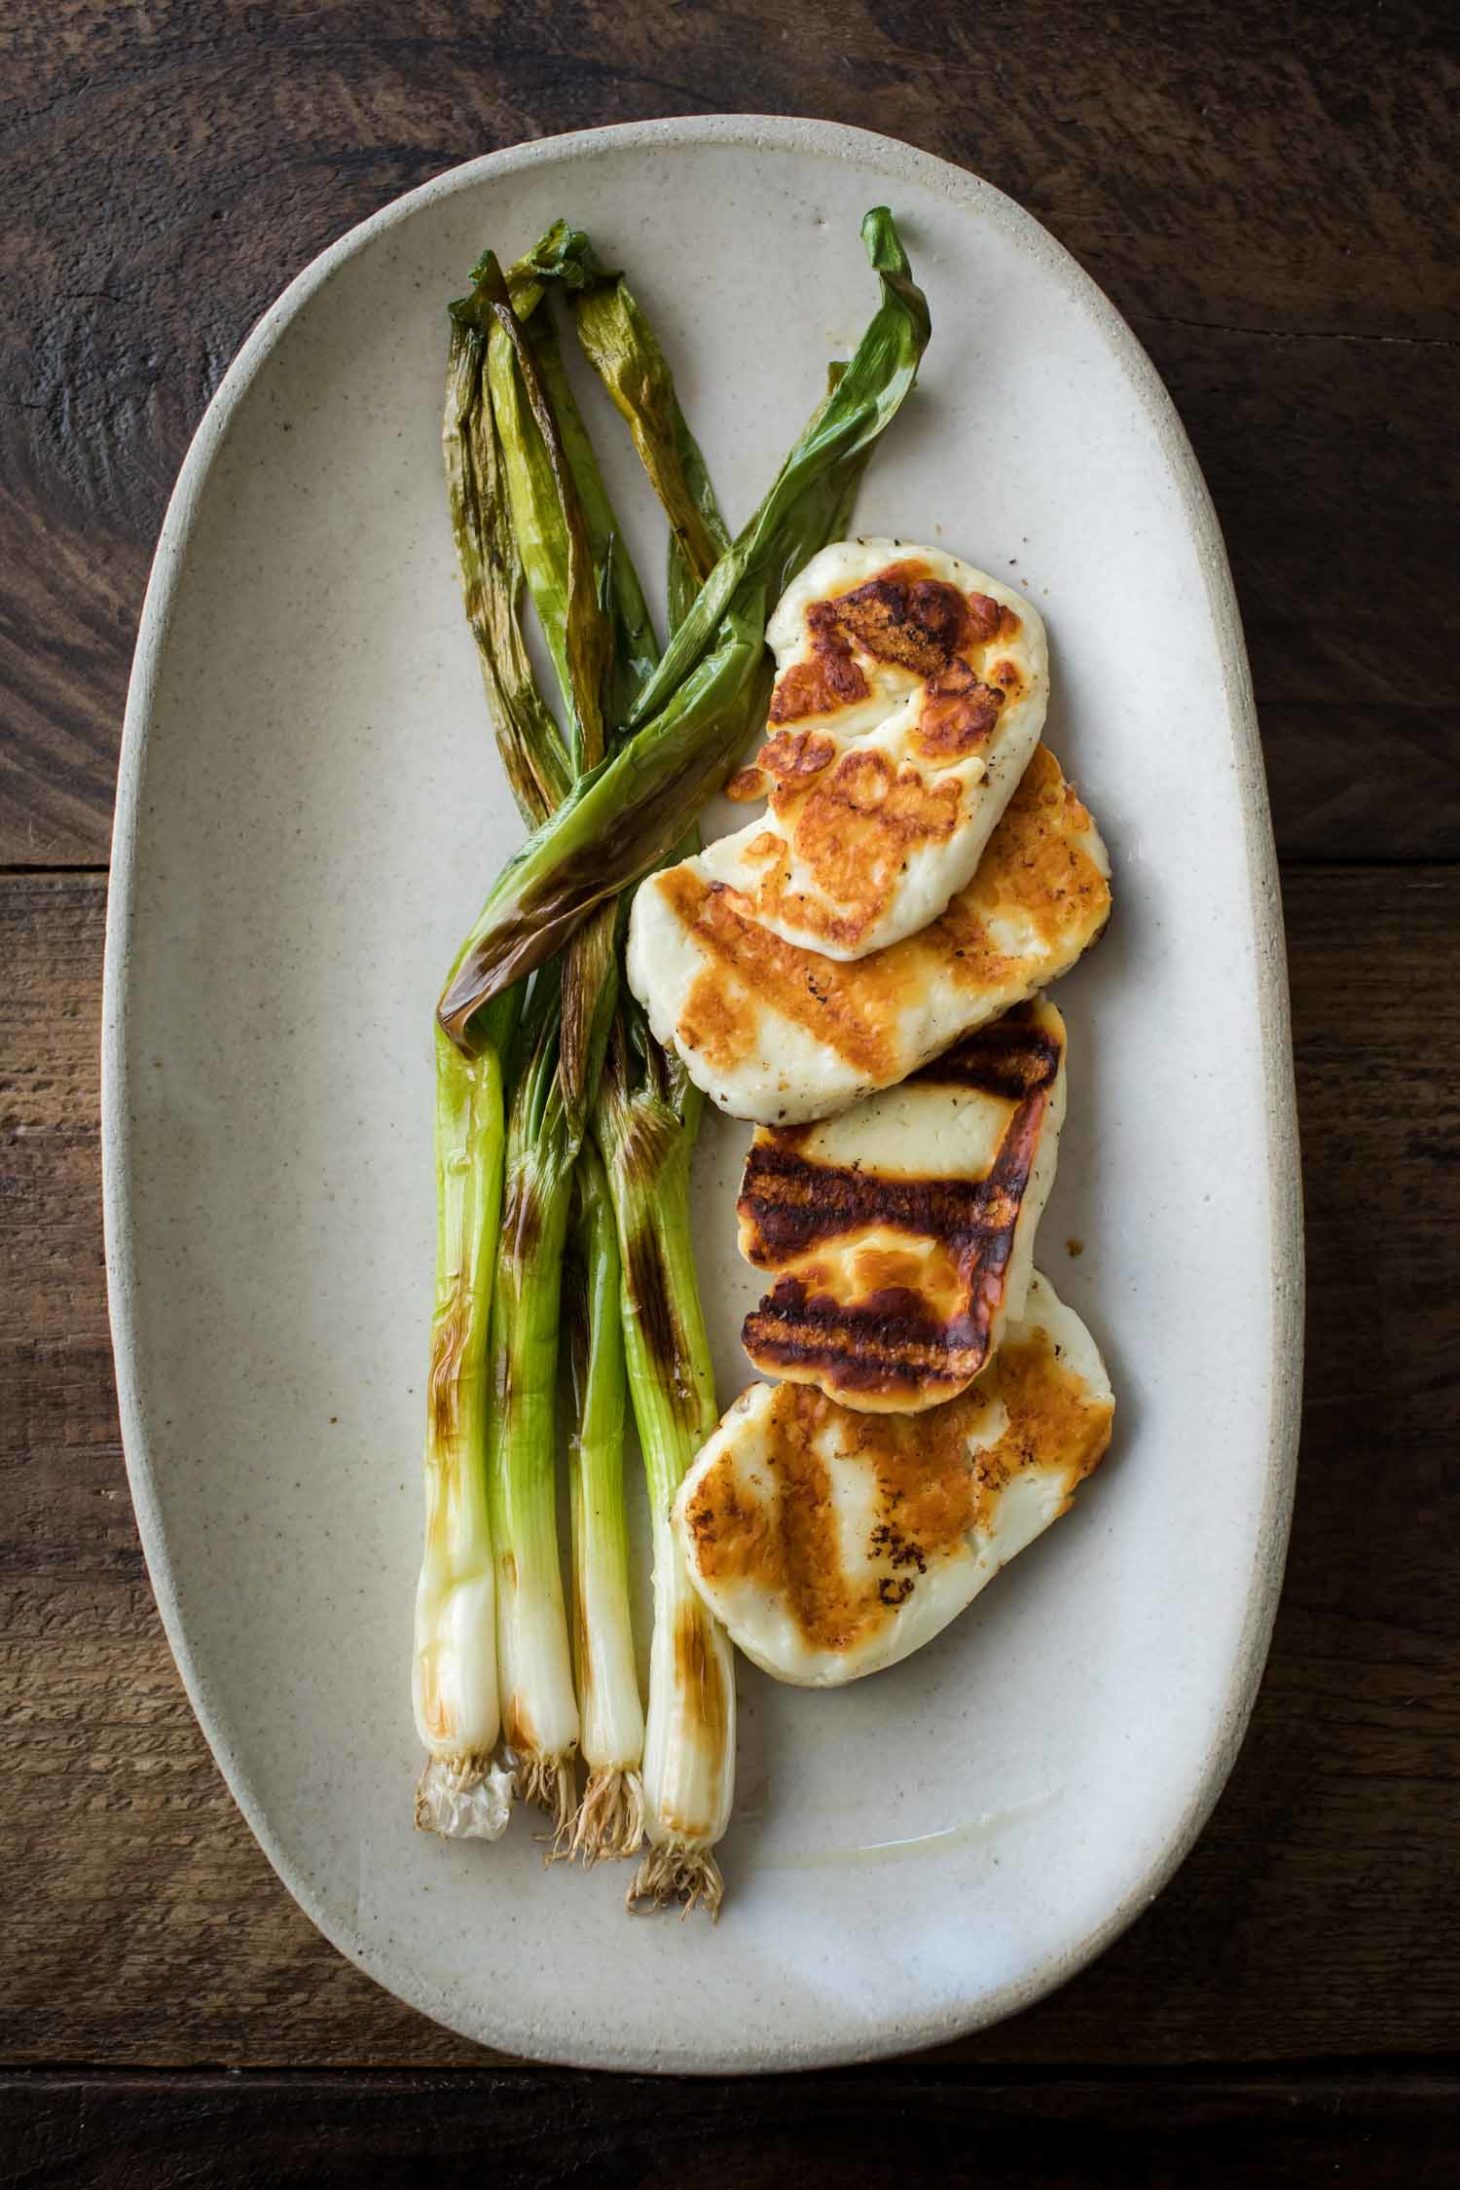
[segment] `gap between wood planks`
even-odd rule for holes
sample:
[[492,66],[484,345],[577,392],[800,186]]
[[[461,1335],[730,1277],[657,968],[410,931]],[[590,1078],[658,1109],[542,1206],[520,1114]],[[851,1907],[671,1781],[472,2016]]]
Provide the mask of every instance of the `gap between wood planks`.
[[1373,344],[1450,350],[1460,348],[1460,338],[1442,335],[1432,336],[1392,334],[1367,329],[1351,330],[1298,327],[1292,328],[1262,327],[1160,313],[1133,310],[1128,315],[1133,326],[1176,328],[1206,334],[1268,340],[1278,343],[1303,342],[1339,342],[1349,344]]

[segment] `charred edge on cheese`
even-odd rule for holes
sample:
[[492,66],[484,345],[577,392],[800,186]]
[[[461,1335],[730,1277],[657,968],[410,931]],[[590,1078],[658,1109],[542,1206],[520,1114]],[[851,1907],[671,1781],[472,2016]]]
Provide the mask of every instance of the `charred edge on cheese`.
[[843,594],[811,603],[806,618],[812,650],[811,659],[791,665],[779,678],[771,703],[769,722],[777,725],[856,703],[868,695],[867,681],[854,656],[854,649],[923,677],[934,678],[949,667],[964,645],[984,646],[1000,635],[1011,637],[1021,628],[1017,614],[981,593],[966,597],[957,587],[933,577],[927,565],[912,559],[889,566],[872,580]]
[[1064,1048],[1059,1038],[1038,1025],[1029,1006],[1021,1006],[971,1033],[942,1056],[930,1062],[913,1078],[917,1084],[966,1086],[1011,1101],[1021,1101],[1051,1087],[1057,1077]]

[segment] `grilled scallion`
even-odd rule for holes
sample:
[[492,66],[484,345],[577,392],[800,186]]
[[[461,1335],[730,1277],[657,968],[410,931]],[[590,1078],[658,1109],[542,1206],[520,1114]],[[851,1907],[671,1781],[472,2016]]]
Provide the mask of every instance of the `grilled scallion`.
[[689,1218],[690,1164],[703,1096],[653,1041],[636,1010],[624,1010],[615,1031],[599,1103],[599,1132],[613,1192],[624,1273],[624,1340],[629,1382],[645,1465],[653,1535],[654,1615],[644,1767],[646,1823],[651,1845],[629,1894],[631,1907],[698,1902],[716,1912],[724,1889],[714,1851],[728,1824],[733,1791],[735,1703],[733,1664],[729,1641],[692,1588],[669,1518],[678,1484],[717,1420],[712,1367],[696,1279]]
[[[500,1728],[495,1573],[485,1465],[489,1400],[487,1359],[506,1142],[505,1087],[522,993],[516,989],[473,1025],[470,1056],[436,1032],[435,1156],[437,1189],[437,1268],[429,1373],[425,1464],[426,1526],[415,1613],[412,1700],[427,1760],[416,1798],[417,1825],[450,1837],[497,1837],[508,1822],[512,1777],[493,1761]],[[508,503],[504,465],[484,385],[485,339],[478,327],[453,319],[442,447],[467,620],[474,633],[503,766],[528,824],[543,819],[566,790],[572,776],[555,722],[536,690],[518,616],[522,577]]]
[[507,1124],[505,1175],[491,1317],[490,1394],[486,1425],[486,1460],[497,1583],[497,1649],[504,1737],[516,1763],[518,1794],[546,1809],[559,1836],[571,1820],[575,1795],[573,1762],[579,1731],[558,1551],[555,1489],[557,1460],[557,1374],[562,1272],[577,1155],[558,1084],[560,1012],[551,977],[533,1015],[530,1051],[514,1093]]
[[644,1835],[644,1806],[641,1773],[644,1727],[630,1611],[629,1549],[624,1485],[625,1385],[621,1266],[613,1207],[601,1159],[590,1141],[579,1157],[573,1331],[575,1425],[570,1444],[574,1633],[581,1724],[580,1747],[588,1776],[573,1829],[570,1852],[586,1862],[636,1853]]
[[413,1697],[417,1727],[428,1758],[416,1795],[417,1825],[449,1836],[497,1838],[508,1822],[511,1778],[493,1763],[499,1724],[493,1557],[483,1462],[488,1404],[486,1363],[492,1268],[496,1250],[504,1139],[502,1067],[497,1046],[486,1040],[475,1057],[466,1059],[438,1030],[436,1048],[437,1271],[428,1390],[425,1542],[416,1599]]
[[[546,968],[532,995],[533,1046],[509,1110],[501,1235],[492,1312],[493,1406],[488,1419],[487,1464],[497,1576],[498,1648],[504,1734],[517,1765],[519,1793],[549,1810],[556,1849],[565,1849],[576,1806],[575,1763],[579,1725],[557,1544],[556,1482],[558,1386],[563,1264],[578,1159],[592,1104],[616,991],[613,909],[609,906],[575,933],[559,964]],[[591,768],[604,756],[604,704],[615,647],[615,630],[600,593],[593,540],[540,364],[495,259],[489,253],[478,269],[473,298],[487,331],[487,373],[497,434],[506,451],[511,514],[533,598],[554,646],[576,768]]]
[[[445,439],[449,496],[467,610],[508,779],[533,835],[496,886],[451,972],[437,1025],[438,1277],[427,1451],[428,1523],[417,1616],[416,1710],[429,1757],[417,1817],[442,1831],[499,1833],[510,1784],[492,1762],[499,1713],[519,1792],[548,1807],[558,1849],[592,1859],[648,1846],[629,1905],[720,1906],[717,1846],[731,1814],[736,1696],[730,1644],[693,1589],[669,1521],[674,1495],[718,1413],[689,1227],[690,1166],[703,1101],[676,1059],[660,1049],[619,977],[625,890],[692,834],[699,810],[764,718],[770,676],[763,635],[770,604],[805,561],[844,529],[869,451],[913,384],[929,324],[889,214],[877,210],[862,227],[882,302],[854,358],[842,368],[750,524],[731,542],[659,343],[622,276],[601,263],[585,235],[560,222],[504,276],[490,252],[453,310]],[[670,637],[662,654],[562,359],[550,300],[566,295],[581,348],[623,417],[668,520]],[[643,1453],[652,1527],[654,1612],[647,1719],[640,1699],[632,1635],[623,1473],[626,1385]],[[574,1396],[571,1456],[573,1650],[557,1546],[560,1330],[571,1336]],[[530,595],[562,697],[562,726],[535,687],[519,614]],[[581,1746],[589,1780],[575,1811],[574,1754]]]
[[864,238],[883,298],[855,354],[801,437],[753,519],[716,564],[635,703],[625,743],[586,775],[504,871],[488,900],[439,1005],[442,1025],[461,1041],[474,1012],[493,995],[558,952],[596,904],[638,881],[692,827],[705,800],[720,787],[740,756],[764,694],[764,629],[770,607],[795,571],[828,539],[877,439],[912,387],[929,329],[925,301],[913,281],[890,214],[880,208],[864,222]]

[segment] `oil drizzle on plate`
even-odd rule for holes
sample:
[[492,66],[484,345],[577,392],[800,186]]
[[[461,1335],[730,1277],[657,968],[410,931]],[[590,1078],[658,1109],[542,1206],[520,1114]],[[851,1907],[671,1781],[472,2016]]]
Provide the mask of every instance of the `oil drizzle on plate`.
[[765,1870],[798,1871],[826,1868],[872,1867],[918,1859],[933,1859],[995,1837],[1009,1825],[1051,1804],[1056,1798],[1057,1789],[929,1833],[859,1845],[795,1851],[757,1857],[754,1867]]

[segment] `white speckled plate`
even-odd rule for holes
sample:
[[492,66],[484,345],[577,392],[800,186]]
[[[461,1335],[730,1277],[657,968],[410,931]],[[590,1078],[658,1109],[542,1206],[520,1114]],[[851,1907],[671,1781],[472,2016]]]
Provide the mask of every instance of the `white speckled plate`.
[[[1221,540],[1190,450],[1152,369],[1112,307],[1028,215],[976,179],[879,137],[822,124],[738,117],[639,125],[514,148],[446,174],[351,233],[294,283],[244,346],[197,434],[167,516],[143,619],[123,752],[107,962],[104,1139],[112,1306],[128,1464],[155,1588],[189,1693],[238,1802],[291,1891],[340,1950],[421,2010],[483,2042],[564,2062],[732,2071],[866,2057],[945,2038],[1011,2013],[1074,1972],[1149,1902],[1190,1844],[1229,1770],[1257,1684],[1283,1566],[1300,1380],[1300,1234],[1282,944],[1266,799],[1243,650]],[[444,1847],[414,1833],[408,1668],[432,1239],[429,1015],[441,974],[517,829],[493,755],[455,578],[438,451],[444,305],[485,243],[509,257],[564,211],[625,262],[661,329],[732,520],[746,514],[873,304],[857,221],[877,201],[895,207],[935,324],[919,395],[872,463],[860,525],[938,541],[1026,587],[1050,623],[1056,695],[1049,737],[1096,809],[1114,854],[1118,911],[1107,940],[1057,992],[1070,1023],[1070,1114],[1040,1261],[1102,1341],[1121,1400],[1116,1451],[1075,1512],[934,1645],[893,1672],[833,1695],[787,1692],[743,1670],[738,1815],[723,1851],[729,1898],[721,1925],[626,1919],[618,1874],[547,1872],[521,1823],[501,1846]],[[752,1283],[732,1252],[738,1127],[705,1135],[697,1219],[725,1401],[745,1378],[734,1335]],[[619,440],[612,475],[650,525]]]

